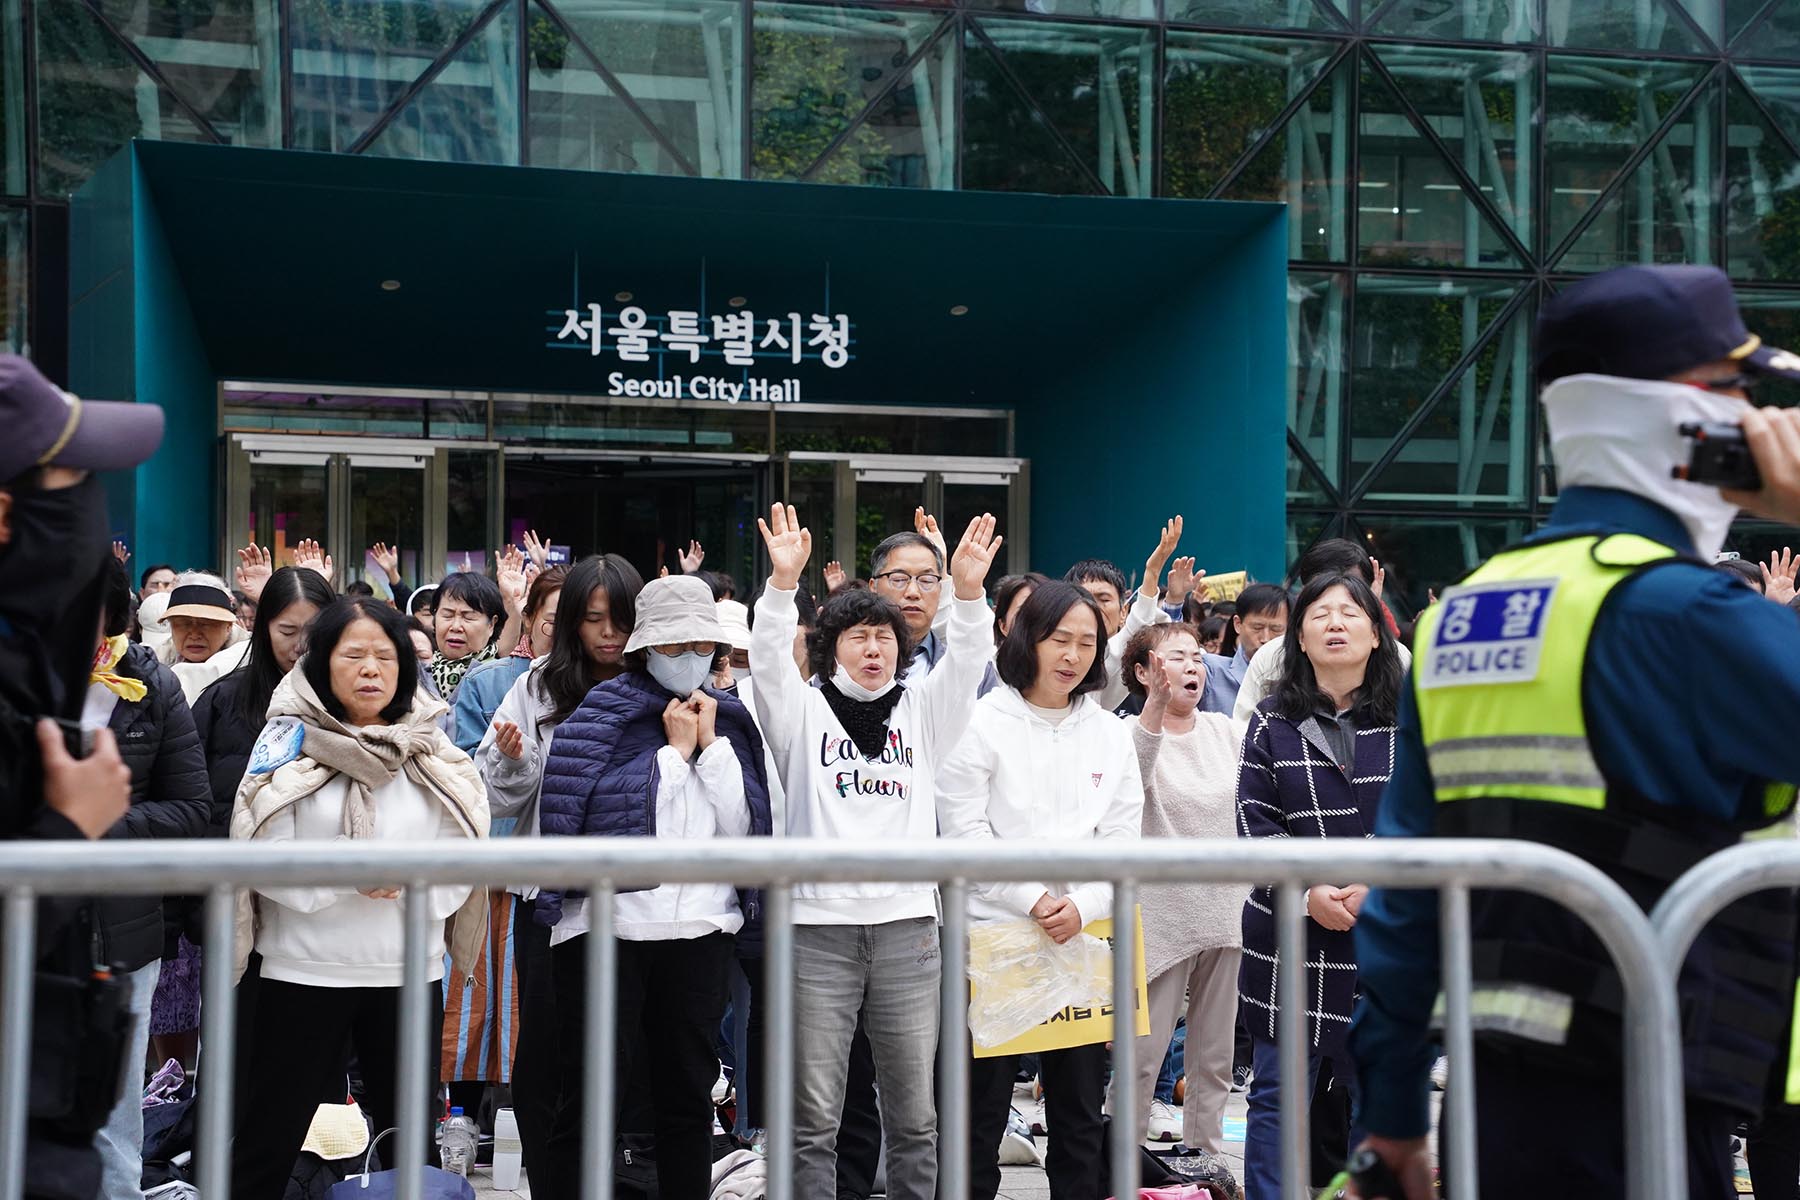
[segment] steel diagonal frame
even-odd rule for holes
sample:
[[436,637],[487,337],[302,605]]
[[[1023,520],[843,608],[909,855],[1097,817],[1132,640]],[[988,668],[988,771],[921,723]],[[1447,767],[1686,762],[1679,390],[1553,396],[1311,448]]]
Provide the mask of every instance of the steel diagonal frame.
[[[1649,921],[1619,885],[1566,852],[1530,843],[1484,840],[1389,839],[1346,842],[1201,840],[1004,842],[839,842],[802,839],[730,839],[695,848],[653,839],[553,838],[463,843],[175,842],[149,862],[129,844],[0,844],[0,886],[6,894],[8,936],[0,992],[10,998],[28,994],[30,962],[18,949],[34,895],[178,894],[255,886],[361,886],[402,877],[411,889],[533,879],[547,886],[639,887],[665,883],[720,882],[769,886],[771,971],[790,959],[792,931],[787,889],[796,882],[1025,880],[1041,878],[1048,867],[1060,875],[1132,884],[1173,882],[1276,883],[1289,895],[1318,878],[1355,877],[1386,887],[1447,888],[1493,888],[1525,891],[1553,900],[1584,918],[1612,955],[1627,994],[1626,1044],[1629,1193],[1635,1200],[1676,1200],[1686,1176],[1675,974]],[[791,1124],[784,1119],[793,1081],[781,1061],[794,1048],[791,1022],[771,1021],[771,1104],[779,1126],[772,1140],[772,1200],[790,1200]],[[0,1200],[10,1200],[22,1184],[22,1096],[0,1098]],[[23,1045],[30,1019],[28,1001],[0,1014],[0,1045]],[[216,1129],[229,1098],[222,1089],[202,1096],[201,1121]],[[209,988],[221,986],[235,956],[217,953],[207,960]],[[1289,935],[1280,946],[1281,963],[1298,971],[1305,948]],[[231,1036],[220,1024],[230,1013],[202,1014],[208,1041]],[[1800,882],[1800,846],[1757,848],[1784,852],[1790,877]],[[422,950],[422,907],[408,905],[414,950]],[[948,1087],[967,1084],[967,1061],[951,1057]],[[0,1070],[0,1083],[17,1092],[25,1073],[16,1065]],[[1460,960],[1456,922],[1446,932],[1447,962]],[[422,1003],[424,971],[409,957],[409,975]],[[946,988],[966,986],[958,963],[944,970]],[[770,979],[778,1008],[791,994],[778,978]],[[402,1191],[417,1185],[403,1166]],[[1739,872],[1732,886],[1755,887]],[[1470,1032],[1451,1028],[1452,1045]]]
[[[457,38],[434,58],[426,67],[349,147],[347,153],[360,154],[373,144],[399,116],[474,40],[501,11],[515,4],[518,0],[493,0]],[[526,64],[519,64],[522,71],[526,69]]]
[[80,0],[80,5],[104,30],[163,93],[167,94],[180,109],[211,142],[226,145],[227,139],[220,135],[208,119],[197,110],[165,76],[158,63],[142,50],[133,39],[120,30],[103,10],[99,0]]
[[967,22],[967,30],[972,32],[990,56],[1011,89],[1025,102],[1029,109],[1085,179],[1094,194],[1103,196],[1115,194],[1100,179],[1031,92],[1018,77],[1006,59],[1006,52],[991,38],[980,21],[970,18]]
[[1329,82],[1333,75],[1354,52],[1355,42],[1343,41],[1325,61],[1316,77],[1301,88],[1271,120],[1269,125],[1251,144],[1207,193],[1209,198],[1222,198],[1259,154],[1284,131],[1297,113],[1310,102],[1317,90]]
[[[826,162],[859,130],[865,126],[879,104],[889,98],[902,83],[910,79],[915,68],[956,25],[954,14],[945,17],[939,25],[905,61],[893,71],[887,81],[833,139],[800,176],[801,181],[810,181]],[[904,30],[896,30],[897,34],[904,37]]]

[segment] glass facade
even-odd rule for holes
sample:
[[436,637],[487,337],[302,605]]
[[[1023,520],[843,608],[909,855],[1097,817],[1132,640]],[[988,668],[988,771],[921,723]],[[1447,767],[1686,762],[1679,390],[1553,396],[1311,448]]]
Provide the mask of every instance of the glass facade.
[[[1714,263],[1738,279],[1751,325],[1777,344],[1800,342],[1800,5],[1790,0],[928,0],[857,3],[736,0],[0,0],[0,333],[57,373],[66,361],[67,195],[134,136],[468,162],[870,186],[1286,201],[1290,207],[1288,557],[1320,535],[1359,536],[1387,563],[1398,607],[1408,607],[1532,524],[1555,498],[1555,475],[1531,387],[1532,317],[1563,282],[1624,262]],[[498,438],[569,416],[522,408],[495,414]],[[324,429],[334,416],[460,426],[460,414],[316,413]],[[635,441],[659,435],[599,412],[591,435]]]

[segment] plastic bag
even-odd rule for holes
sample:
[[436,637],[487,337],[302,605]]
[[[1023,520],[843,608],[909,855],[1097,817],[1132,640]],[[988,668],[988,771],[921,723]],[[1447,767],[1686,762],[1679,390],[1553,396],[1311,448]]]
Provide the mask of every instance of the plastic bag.
[[1067,1007],[1097,1007],[1112,1003],[1112,951],[1105,941],[1083,932],[1059,946],[1031,919],[976,923],[970,931],[969,973],[972,992],[969,1011],[969,1029],[974,1042],[983,1048],[1001,1045],[1025,1034]]

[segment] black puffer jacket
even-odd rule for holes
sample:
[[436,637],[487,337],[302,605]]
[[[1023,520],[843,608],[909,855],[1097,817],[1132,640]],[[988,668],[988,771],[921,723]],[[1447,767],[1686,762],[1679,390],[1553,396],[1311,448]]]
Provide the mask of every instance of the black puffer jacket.
[[[149,690],[142,702],[117,701],[109,724],[131,776],[131,808],[107,836],[111,838],[149,839],[204,837],[210,808],[205,764],[193,719],[177,678],[147,647],[133,644],[115,669],[118,674],[144,680]],[[165,945],[161,897],[110,897],[99,903],[102,960],[133,971],[162,957]]]
[[240,668],[209,685],[194,704],[193,716],[201,744],[210,785],[212,803],[207,835],[222,837],[228,834],[230,815],[236,791],[245,774],[251,752],[264,724],[260,716],[253,723],[242,714],[240,703],[243,689],[249,685],[248,670]]

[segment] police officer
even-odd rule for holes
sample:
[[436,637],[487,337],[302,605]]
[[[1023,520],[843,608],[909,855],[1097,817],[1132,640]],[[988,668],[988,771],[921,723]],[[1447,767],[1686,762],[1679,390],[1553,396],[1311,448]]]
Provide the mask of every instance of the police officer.
[[[78,840],[104,837],[129,806],[130,776],[109,731],[101,729],[87,749],[69,731],[78,730],[101,616],[103,565],[109,551],[106,496],[96,471],[134,467],[150,456],[162,438],[163,414],[151,405],[83,401],[56,388],[24,358],[0,354],[0,555],[0,840]],[[39,901],[24,1195],[59,1200],[94,1197],[100,1187],[100,1158],[93,1139],[129,1080],[140,1077],[142,1063],[126,1063],[122,1033],[129,1022],[116,986],[94,962],[92,913],[81,898],[48,897]],[[100,1068],[109,1050],[119,1071]]]
[[[1475,570],[1420,619],[1402,710],[1395,768],[1377,820],[1377,836],[1511,837],[1561,847],[1602,869],[1647,910],[1689,866],[1792,810],[1800,756],[1800,618],[1711,566],[1741,505],[1784,520],[1800,519],[1800,425],[1793,414],[1751,408],[1748,392],[1765,375],[1800,380],[1800,357],[1765,346],[1744,328],[1726,275],[1710,267],[1622,267],[1571,285],[1542,309],[1536,369],[1562,493],[1544,529]],[[1477,891],[1472,897],[1478,1170],[1486,1193],[1623,1196],[1625,1180],[1621,1051],[1622,986],[1608,955],[1580,917],[1523,892]],[[1771,1064],[1785,1059],[1786,1018],[1793,1005],[1793,904],[1764,895],[1733,906],[1698,941],[1681,977],[1690,1197],[1732,1195],[1730,1135],[1739,1117],[1760,1109]],[[1429,892],[1376,889],[1355,926],[1362,997],[1352,1035],[1368,1143],[1399,1176],[1409,1200],[1432,1196],[1426,1146],[1432,1011],[1438,988],[1437,897]],[[1671,477],[1692,449],[1678,429],[1690,421],[1742,425],[1766,480],[1755,497]]]

